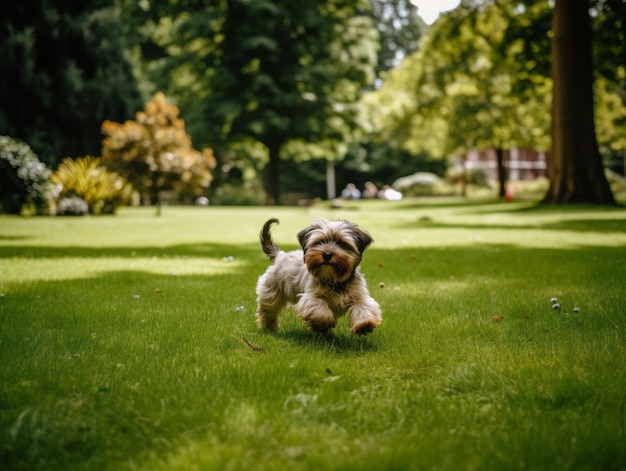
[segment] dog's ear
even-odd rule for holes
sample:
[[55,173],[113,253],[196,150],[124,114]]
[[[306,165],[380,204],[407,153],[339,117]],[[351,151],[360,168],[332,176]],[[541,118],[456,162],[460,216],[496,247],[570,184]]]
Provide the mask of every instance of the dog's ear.
[[301,246],[302,246],[303,250],[306,250],[305,247],[307,243],[313,229],[310,225],[300,231],[297,235],[297,237]]
[[362,254],[365,250],[373,241],[372,237],[367,232],[355,227],[353,230],[354,238],[358,251]]

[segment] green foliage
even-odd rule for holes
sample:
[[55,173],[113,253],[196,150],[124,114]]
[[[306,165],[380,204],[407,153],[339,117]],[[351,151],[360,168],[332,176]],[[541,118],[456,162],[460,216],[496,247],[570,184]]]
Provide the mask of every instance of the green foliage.
[[419,40],[426,30],[427,26],[420,16],[417,8],[410,0],[370,0],[373,15],[380,38],[380,47],[376,72],[378,78],[381,73],[390,69],[397,67],[404,57],[415,51],[418,47]]
[[[613,156],[620,153],[623,155],[626,149],[626,105],[620,91],[606,79],[600,77],[594,82],[595,94],[595,125],[598,144],[603,155],[608,156]],[[622,71],[626,70],[622,67]]]
[[102,164],[102,160],[96,157],[86,156],[75,160],[68,158],[64,159],[50,178],[51,182],[59,186],[59,213],[67,213],[62,206],[68,204],[67,198],[77,197],[84,201],[88,208],[88,212],[94,215],[103,214],[113,214],[119,206],[127,203],[131,197],[132,187],[117,173],[108,171]]
[[457,153],[464,153],[468,148],[508,148],[526,146],[543,149],[549,148],[550,120],[550,84],[546,78],[534,76],[535,83],[534,94],[523,97],[516,93],[517,82],[529,74],[523,71],[525,65],[514,60],[514,54],[519,46],[517,42],[504,44],[505,33],[514,13],[514,6],[506,1],[477,8],[465,5],[445,15],[429,29],[419,50],[390,75],[383,88],[373,97],[370,106],[376,107],[380,104],[386,108],[378,112],[379,126],[391,135],[397,129],[407,148],[414,152],[425,151],[434,157],[442,158]]
[[266,200],[266,196],[260,182],[253,180],[251,181],[242,183],[237,185],[231,184],[226,184],[222,185],[214,191],[210,201],[211,204],[223,206],[259,206],[264,204]]
[[445,177],[446,181],[456,184],[461,183],[468,184],[472,184],[480,186],[489,186],[488,177],[482,169],[466,169],[454,167],[451,167],[446,170]]
[[[157,85],[179,100],[186,113],[191,116],[199,139],[219,148],[230,149],[238,142],[255,141],[265,147],[265,159],[253,163],[256,169],[263,168],[269,159],[267,191],[277,203],[280,199],[280,159],[317,155],[334,160],[342,159],[356,125],[357,103],[363,87],[373,84],[378,35],[370,17],[360,14],[369,7],[364,1],[312,0],[300,1],[280,0],[248,2],[233,0],[219,3],[192,5],[183,12],[175,6],[151,5],[142,12],[138,6],[127,5],[127,11],[144,27],[146,43],[143,51],[157,51],[158,60],[151,61],[147,66],[158,72]],[[291,147],[284,148],[291,141],[296,141]]]
[[41,212],[45,209],[49,193],[48,181],[51,171],[39,159],[27,144],[13,139],[7,136],[0,136],[0,210],[8,213],[19,214],[25,204],[30,203],[34,204],[37,211]]
[[87,0],[79,2],[68,2],[64,0],[26,0],[4,3],[0,17],[0,90],[0,133],[18,137],[28,142],[44,162],[55,168],[61,156],[97,155],[100,151],[100,124],[106,119],[126,119],[141,102],[137,84],[127,52],[129,37],[125,32],[113,0]]
[[591,5],[591,11],[593,18],[592,24],[594,41],[593,46],[594,70],[596,77],[603,77],[619,90],[622,98],[626,100],[626,77],[623,72],[626,67],[626,9],[622,0],[592,0]]
[[[623,469],[626,465],[626,387],[625,280],[626,211],[622,208],[539,208],[532,204],[445,200],[430,205],[420,198],[401,202],[365,201],[335,211],[323,206],[303,209],[175,208],[156,219],[146,208],[121,208],[117,218],[83,218],[62,224],[51,218],[0,218],[0,337],[3,359],[0,363],[0,456],[6,469],[55,470],[79,469],[152,470],[226,469],[355,470],[465,469],[504,470],[547,469]],[[297,248],[296,232],[316,217],[348,218],[370,231],[376,242],[365,252],[362,267],[371,291],[385,311],[383,325],[367,338],[352,337],[343,318],[330,340],[306,332],[292,310],[286,312],[277,334],[260,333],[254,322],[256,281],[269,264],[256,242],[259,227],[269,217],[281,218],[274,237],[284,249]],[[551,297],[559,298],[560,310],[552,310]]]
[[393,188],[402,193],[404,197],[419,196],[433,196],[445,194],[453,194],[454,190],[447,186],[444,180],[435,174],[426,172],[416,172],[416,173],[400,178],[393,182]]

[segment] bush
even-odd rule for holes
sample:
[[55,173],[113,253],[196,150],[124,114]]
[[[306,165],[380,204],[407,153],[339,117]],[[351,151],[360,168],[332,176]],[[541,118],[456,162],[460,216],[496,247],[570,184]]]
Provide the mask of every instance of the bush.
[[393,182],[392,188],[400,192],[405,196],[430,196],[451,194],[454,190],[446,184],[445,181],[435,174],[427,172],[418,172],[411,175],[400,178]]
[[215,189],[211,197],[211,204],[215,205],[230,206],[247,206],[264,205],[266,196],[264,191],[258,182],[250,181],[239,185],[225,184]]
[[446,170],[445,179],[449,184],[459,184],[462,180],[466,184],[487,188],[491,188],[487,175],[483,169],[461,169],[459,168],[451,167]]
[[89,213],[89,207],[87,203],[82,199],[78,197],[62,198],[58,204],[57,215],[76,216],[81,216],[85,215]]
[[[74,160],[70,158],[64,159],[51,177],[51,181],[60,188],[60,197],[68,199],[78,198],[88,206],[88,212],[95,215],[102,214],[112,214],[120,206],[126,203],[130,198],[132,189],[125,179],[116,173],[109,171],[102,165],[99,158],[88,156]],[[60,214],[61,211],[60,200],[58,210]]]
[[545,195],[549,188],[550,182],[547,177],[539,177],[533,180],[526,180],[509,182],[509,185],[513,185],[513,194],[514,198],[529,199],[540,199]]
[[13,214],[19,214],[25,204],[33,204],[37,212],[41,213],[45,210],[51,189],[47,182],[51,172],[26,143],[17,141],[7,136],[0,136],[0,209],[5,212]]
[[607,180],[613,192],[622,192],[626,191],[626,177],[621,175],[614,171],[607,168],[605,171],[605,175]]

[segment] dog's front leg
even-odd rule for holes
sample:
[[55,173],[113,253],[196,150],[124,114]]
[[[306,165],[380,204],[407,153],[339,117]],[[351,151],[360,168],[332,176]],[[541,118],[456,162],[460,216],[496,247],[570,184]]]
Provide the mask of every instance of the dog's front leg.
[[350,306],[347,312],[349,317],[351,332],[357,334],[365,335],[371,333],[375,328],[381,324],[382,320],[382,312],[379,305],[373,298],[366,296]]
[[312,295],[302,294],[299,299],[295,307],[298,317],[304,322],[305,326],[316,332],[326,332],[330,329],[335,327],[336,323],[336,319],[333,312],[325,301]]

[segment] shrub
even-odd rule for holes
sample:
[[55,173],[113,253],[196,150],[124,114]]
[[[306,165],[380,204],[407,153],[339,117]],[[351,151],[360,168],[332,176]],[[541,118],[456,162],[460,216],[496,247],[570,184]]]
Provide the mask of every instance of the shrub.
[[47,184],[51,171],[37,156],[26,143],[17,141],[7,136],[0,136],[0,209],[6,213],[19,214],[25,204],[29,203],[34,205],[37,212],[43,212],[47,205],[47,201],[50,196],[51,187]]
[[480,169],[463,169],[451,167],[446,170],[445,179],[449,184],[457,184],[463,181],[467,184],[475,185],[481,187],[489,188],[490,186],[488,177],[484,170]]
[[405,196],[429,196],[449,194],[453,191],[445,182],[445,181],[435,174],[427,172],[418,172],[411,175],[400,178],[395,181],[392,186],[394,189],[400,192]]
[[626,177],[621,175],[614,171],[609,169],[605,169],[605,175],[607,180],[610,185],[613,192],[622,192],[626,191]]
[[545,195],[549,188],[550,180],[546,177],[539,177],[533,180],[526,180],[509,182],[509,184],[513,185],[513,194],[515,198],[530,199],[540,199]]
[[211,204],[223,206],[250,206],[263,205],[266,198],[265,194],[258,182],[246,182],[240,185],[225,184],[216,189],[211,197]]
[[120,172],[132,183],[136,190],[150,196],[152,204],[157,205],[157,214],[160,213],[161,193],[174,190],[199,197],[209,186],[213,178],[211,171],[216,164],[212,149],[207,148],[200,151],[193,148],[191,138],[185,131],[184,120],[178,117],[180,111],[177,107],[167,102],[164,94],[160,92],[155,95],[154,100],[147,103],[144,111],[136,113],[136,120],[120,123],[105,121],[102,125],[102,132],[106,135],[102,145],[102,156],[107,167]]
[[88,204],[82,199],[78,197],[71,197],[69,198],[63,198],[59,201],[58,206],[57,213],[58,215],[77,216],[82,216],[88,214],[89,210]]
[[[90,214],[112,214],[120,206],[126,203],[130,197],[132,189],[125,179],[116,173],[109,171],[102,165],[99,158],[88,156],[74,160],[70,158],[64,159],[51,177],[51,182],[60,186],[60,198],[79,198],[86,203]],[[59,212],[61,210],[59,201]]]

